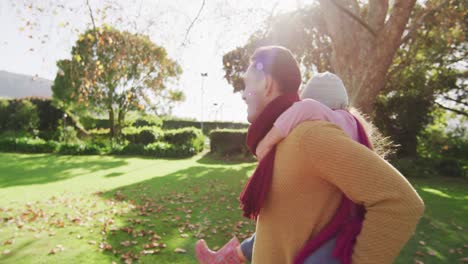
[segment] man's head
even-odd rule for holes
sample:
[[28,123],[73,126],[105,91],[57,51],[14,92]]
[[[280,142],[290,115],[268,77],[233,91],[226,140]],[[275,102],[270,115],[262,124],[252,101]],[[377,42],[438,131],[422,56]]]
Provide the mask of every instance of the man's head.
[[242,97],[245,101],[248,107],[248,120],[251,124],[270,102],[278,96],[287,93],[297,93],[301,82],[301,76],[298,64],[289,50],[283,47],[277,46],[265,46],[257,49],[250,59],[250,64],[244,76],[245,88],[243,92]]

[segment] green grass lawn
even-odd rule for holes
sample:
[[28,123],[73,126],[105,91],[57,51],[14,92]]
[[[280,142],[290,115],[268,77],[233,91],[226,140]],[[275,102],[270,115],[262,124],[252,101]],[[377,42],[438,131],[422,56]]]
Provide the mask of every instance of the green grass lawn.
[[[177,160],[150,159],[134,157],[33,155],[0,153],[0,263],[105,263],[131,261],[142,263],[195,263],[193,245],[198,238],[205,238],[211,247],[218,247],[235,235],[242,239],[254,231],[254,223],[241,217],[237,197],[255,164],[251,163],[228,163],[211,159],[200,155],[189,159]],[[468,254],[468,200],[467,181],[447,178],[435,179],[417,179],[411,180],[426,203],[426,212],[414,236],[402,252],[396,263],[414,263],[415,259],[427,263],[460,263]],[[176,249],[183,249],[186,253],[175,253]]]

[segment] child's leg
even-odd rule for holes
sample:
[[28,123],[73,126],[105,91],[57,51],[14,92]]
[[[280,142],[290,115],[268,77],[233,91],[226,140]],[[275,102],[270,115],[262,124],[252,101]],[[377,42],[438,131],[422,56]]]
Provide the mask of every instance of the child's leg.
[[240,259],[244,261],[248,260],[250,263],[252,260],[252,255],[254,242],[255,238],[255,234],[254,233],[251,237],[243,241],[239,247],[238,246],[238,251]]

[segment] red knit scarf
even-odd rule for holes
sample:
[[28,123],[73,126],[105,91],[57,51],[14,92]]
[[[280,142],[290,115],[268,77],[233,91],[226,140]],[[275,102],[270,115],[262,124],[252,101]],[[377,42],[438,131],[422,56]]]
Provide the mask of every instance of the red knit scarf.
[[[257,217],[270,188],[273,172],[273,166],[275,158],[276,145],[259,163],[254,173],[250,178],[240,196],[241,206],[244,216],[253,219]],[[299,101],[299,97],[297,93],[287,93],[276,98],[266,106],[262,112],[250,126],[247,135],[247,145],[251,153],[255,154],[257,146],[260,142],[272,128],[274,123],[279,116],[285,111],[295,102]]]

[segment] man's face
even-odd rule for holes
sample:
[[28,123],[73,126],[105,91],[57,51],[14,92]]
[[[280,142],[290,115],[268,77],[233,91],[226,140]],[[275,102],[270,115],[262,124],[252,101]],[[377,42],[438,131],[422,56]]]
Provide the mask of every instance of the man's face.
[[266,105],[266,80],[265,74],[260,71],[256,69],[254,64],[250,64],[244,76],[245,89],[242,94],[242,98],[246,103],[248,108],[247,110],[248,114],[247,119],[250,124],[258,117],[258,115],[262,112]]

